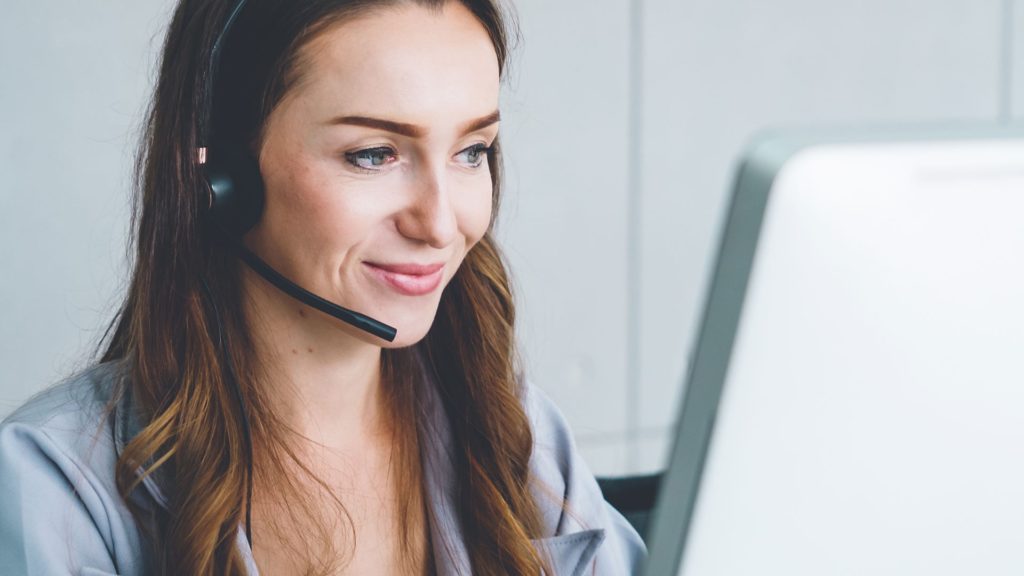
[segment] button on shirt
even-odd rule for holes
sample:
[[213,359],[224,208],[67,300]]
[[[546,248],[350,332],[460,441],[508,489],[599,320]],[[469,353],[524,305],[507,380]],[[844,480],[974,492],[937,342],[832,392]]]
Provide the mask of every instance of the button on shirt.
[[[122,371],[117,363],[102,363],[34,397],[0,424],[0,575],[95,576],[105,575],[142,576],[153,573],[155,553],[116,488],[114,473],[118,453],[141,428],[128,394],[111,403],[116,379]],[[554,576],[617,575],[636,574],[646,553],[643,542],[625,519],[605,502],[593,476],[575,449],[569,428],[554,404],[537,389],[526,385],[524,403],[533,427],[535,445],[530,469],[544,492],[533,493],[541,513],[544,537],[532,542],[551,562]],[[456,509],[457,480],[453,461],[451,429],[435,383],[424,379],[422,409],[423,469],[433,555],[438,576],[471,575],[470,563]],[[142,512],[142,521],[168,506],[159,473],[147,477],[131,497]],[[235,539],[251,575],[259,574],[241,526]],[[563,496],[564,504],[552,498],[552,494]]]

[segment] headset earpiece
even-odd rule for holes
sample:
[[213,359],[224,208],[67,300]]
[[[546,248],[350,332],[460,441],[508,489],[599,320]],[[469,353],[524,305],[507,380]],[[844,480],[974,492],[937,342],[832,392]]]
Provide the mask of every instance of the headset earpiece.
[[258,223],[264,206],[263,184],[256,159],[249,154],[224,156],[211,154],[210,161],[204,165],[204,171],[210,194],[208,217],[224,230],[238,239]]

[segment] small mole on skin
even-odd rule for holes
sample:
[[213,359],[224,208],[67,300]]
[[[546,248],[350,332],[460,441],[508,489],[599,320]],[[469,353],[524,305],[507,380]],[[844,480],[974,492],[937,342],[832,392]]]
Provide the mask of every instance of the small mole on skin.
[[304,318],[306,317],[305,311],[304,310],[300,308],[299,311],[299,315]]
[[313,353],[313,348],[309,347],[311,348],[307,348],[307,349],[309,353]]
[[294,354],[298,354],[298,351],[296,349],[292,349],[292,353]]

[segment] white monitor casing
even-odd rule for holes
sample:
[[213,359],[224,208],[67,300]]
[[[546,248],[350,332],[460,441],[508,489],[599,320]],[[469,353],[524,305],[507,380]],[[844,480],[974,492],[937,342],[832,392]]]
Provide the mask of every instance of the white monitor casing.
[[1024,130],[987,129],[827,137],[780,135],[764,138],[749,151],[741,167],[688,378],[676,442],[652,527],[650,576],[782,575],[786,576],[1024,574]]

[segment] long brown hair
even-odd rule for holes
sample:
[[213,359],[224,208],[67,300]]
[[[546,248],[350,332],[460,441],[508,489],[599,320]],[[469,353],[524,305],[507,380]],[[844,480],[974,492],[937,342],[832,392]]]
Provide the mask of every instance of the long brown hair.
[[[117,463],[117,486],[127,502],[144,475],[155,474],[165,480],[171,512],[156,516],[151,536],[160,574],[233,575],[246,573],[235,539],[247,505],[248,467],[253,466],[256,495],[273,490],[286,517],[316,530],[313,535],[275,534],[295,549],[306,573],[329,573],[347,556],[331,544],[338,520],[346,517],[340,501],[332,513],[319,510],[314,498],[320,490],[333,497],[328,486],[315,478],[257,384],[264,370],[254,352],[243,305],[240,264],[203,228],[204,180],[194,160],[202,118],[211,49],[234,2],[227,0],[181,0],[172,17],[136,166],[136,198],[133,216],[133,272],[127,296],[111,326],[102,361],[121,360],[127,368],[124,388],[143,417],[143,430],[126,446]],[[474,574],[538,574],[544,563],[529,542],[540,529],[539,513],[529,491],[529,461],[534,443],[517,376],[513,301],[505,265],[490,231],[469,253],[443,294],[435,322],[426,337],[412,348],[383,351],[382,376],[394,423],[401,495],[417,495],[399,504],[401,519],[423,516],[416,393],[424,365],[437,380],[452,429],[459,499],[458,510]],[[213,117],[221,145],[245,146],[258,136],[267,117],[298,77],[300,49],[328,26],[373,9],[407,2],[440,10],[446,0],[251,0],[234,26],[218,72]],[[490,34],[502,72],[506,65],[508,34],[503,13],[494,0],[452,0],[466,5]],[[500,149],[496,141],[489,154],[495,215],[500,194]],[[401,542],[411,551],[410,526],[406,521]],[[238,384],[240,402],[228,380],[232,373]],[[247,449],[246,421],[254,451]],[[355,547],[352,531],[347,546]]]

